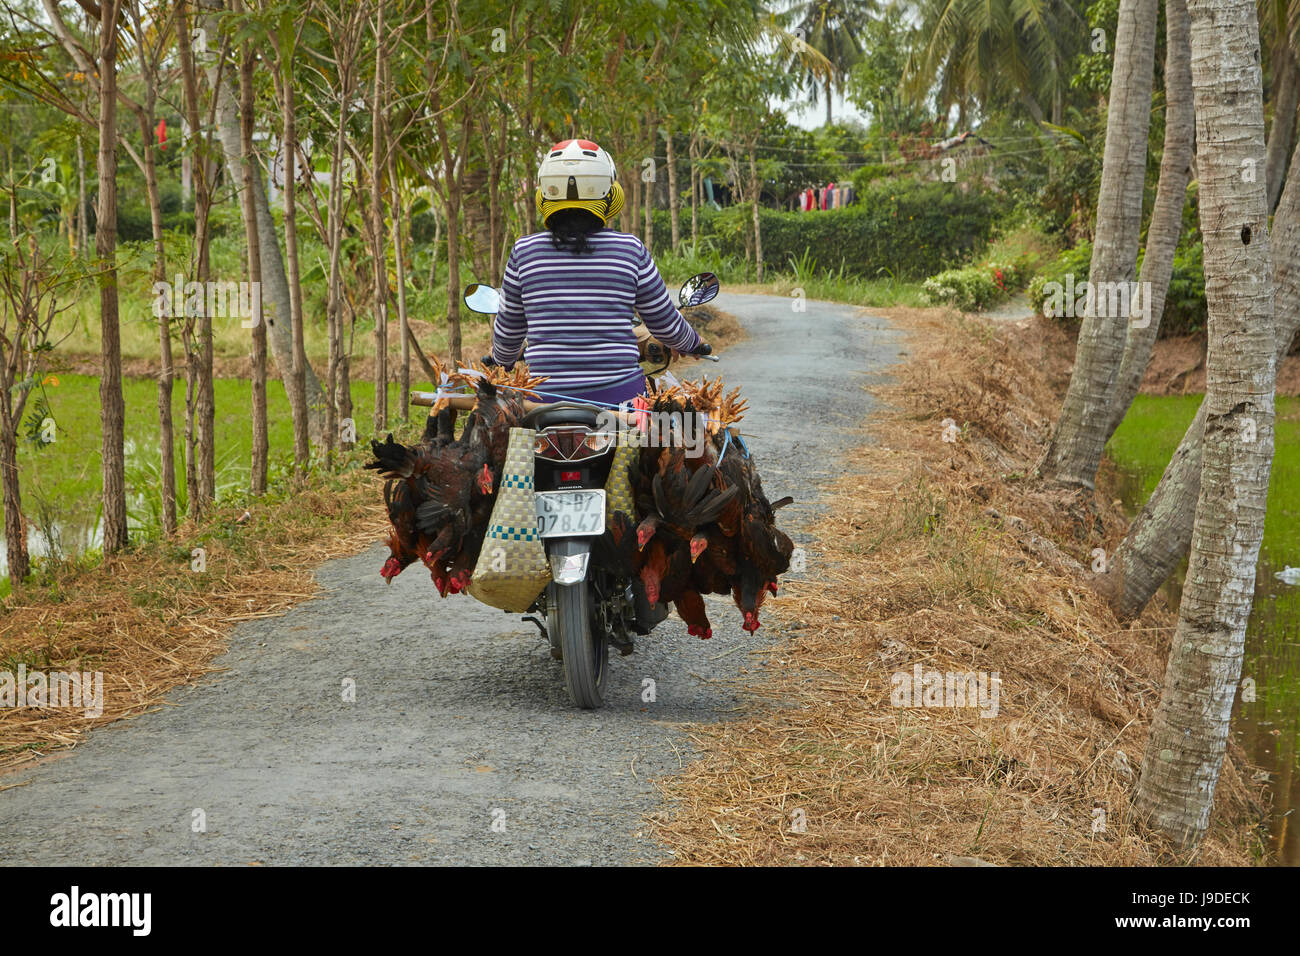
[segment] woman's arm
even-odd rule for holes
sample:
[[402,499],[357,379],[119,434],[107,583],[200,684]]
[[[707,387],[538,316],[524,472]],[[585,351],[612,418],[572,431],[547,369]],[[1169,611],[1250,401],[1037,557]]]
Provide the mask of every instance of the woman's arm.
[[693,353],[702,344],[698,334],[693,330],[673,304],[660,274],[649,253],[642,244],[640,251],[636,308],[646,327],[660,343],[669,348],[684,353]]
[[501,292],[500,307],[493,324],[492,351],[493,360],[504,367],[512,366],[519,358],[527,332],[527,323],[522,300],[522,294],[516,269],[515,257],[513,249],[507,261]]

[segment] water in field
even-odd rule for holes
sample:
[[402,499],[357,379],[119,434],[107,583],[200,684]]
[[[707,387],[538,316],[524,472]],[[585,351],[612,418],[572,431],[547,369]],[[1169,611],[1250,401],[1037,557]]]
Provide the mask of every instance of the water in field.
[[[1278,398],[1275,448],[1264,540],[1257,569],[1254,606],[1248,626],[1240,692],[1234,709],[1232,733],[1257,768],[1267,775],[1273,802],[1269,822],[1271,849],[1278,864],[1300,867],[1300,766],[1296,747],[1300,737],[1300,570],[1286,571],[1300,567],[1300,400]],[[1140,396],[1107,450],[1125,472],[1121,488],[1125,503],[1135,511],[1146,501],[1201,402],[1201,395],[1167,397]],[[1182,570],[1166,584],[1166,592],[1175,608],[1181,597]]]
[[[99,427],[99,378],[63,373],[42,392],[57,426],[55,442],[39,447],[25,440],[20,444],[18,460],[23,512],[29,528],[28,543],[31,556],[72,557],[100,546],[101,437]],[[128,492],[128,527],[135,532],[155,533],[161,522],[161,474],[156,382],[152,379],[127,377],[123,381],[126,421],[125,475]],[[245,379],[217,379],[214,384],[216,407],[215,435],[218,500],[241,493],[248,483],[252,442],[251,384]],[[292,422],[287,397],[277,382],[268,389],[268,425],[272,473],[292,457]],[[184,382],[173,387],[174,459],[180,510],[184,511]],[[374,399],[372,383],[353,382],[354,415],[360,437],[369,439]],[[5,590],[8,567],[0,523],[0,594]],[[390,387],[389,408],[397,408],[397,385]]]

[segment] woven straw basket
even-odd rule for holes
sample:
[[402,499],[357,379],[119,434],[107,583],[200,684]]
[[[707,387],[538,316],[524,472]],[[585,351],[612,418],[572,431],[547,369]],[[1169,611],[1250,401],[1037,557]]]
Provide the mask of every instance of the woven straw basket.
[[624,444],[616,448],[606,486],[606,522],[611,521],[615,511],[623,511],[631,518],[635,519],[635,507],[631,483],[629,477],[629,468],[636,463],[639,449],[629,444]]
[[531,428],[511,428],[509,443],[497,498],[482,547],[467,592],[483,603],[506,611],[520,613],[526,611],[552,578],[544,546],[537,529],[534,495],[534,447],[535,433]]

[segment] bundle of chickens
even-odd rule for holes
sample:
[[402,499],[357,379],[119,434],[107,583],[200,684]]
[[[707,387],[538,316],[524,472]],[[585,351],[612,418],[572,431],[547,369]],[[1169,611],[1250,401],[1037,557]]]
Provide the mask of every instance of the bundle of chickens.
[[[777,592],[780,575],[788,570],[794,545],[775,525],[775,512],[794,499],[768,500],[746,445],[733,428],[747,408],[737,388],[724,395],[721,381],[698,383],[679,383],[651,394],[649,411],[664,420],[703,422],[707,440],[698,444],[670,440],[640,447],[628,469],[637,514],[614,511],[592,549],[593,560],[631,581],[650,604],[671,603],[692,634],[707,640],[712,634],[702,595],[730,595],[742,614],[744,630],[752,632],[760,626],[758,612],[766,597]],[[418,560],[428,568],[441,596],[463,592],[470,582],[492,513],[512,427],[520,426],[527,412],[523,402],[544,379],[532,377],[520,363],[512,372],[479,366],[448,380],[474,388],[476,398],[459,437],[455,436],[456,412],[441,401],[433,407],[420,442],[407,447],[392,438],[371,444],[376,459],[365,466],[385,478],[384,495],[392,530],[387,541],[391,553],[380,573],[388,581]]]

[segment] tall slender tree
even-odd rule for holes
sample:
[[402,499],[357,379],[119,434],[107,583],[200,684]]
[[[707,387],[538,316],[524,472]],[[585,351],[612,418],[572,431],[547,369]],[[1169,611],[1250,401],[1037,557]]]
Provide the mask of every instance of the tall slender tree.
[[1161,321],[1177,245],[1182,232],[1184,210],[1193,157],[1194,123],[1186,0],[1165,0],[1166,26],[1165,77],[1165,134],[1157,194],[1148,226],[1146,247],[1139,278],[1139,287],[1145,290],[1139,316],[1135,314],[1130,301],[1130,318],[1106,432],[1108,439],[1128,412],[1148,366]]
[[[1154,58],[1156,0],[1120,0],[1106,132],[1106,141],[1089,278],[1094,289],[1119,282],[1126,291],[1135,277],[1141,225]],[[1053,437],[1040,468],[1044,477],[1065,484],[1092,489],[1108,437],[1115,388],[1131,316],[1099,295],[1079,331],[1074,368]]]
[[1187,579],[1164,682],[1135,796],[1135,806],[1150,822],[1183,846],[1194,845],[1207,828],[1225,749],[1254,590],[1256,562],[1262,537],[1273,444],[1275,353],[1267,195],[1262,176],[1243,176],[1243,169],[1263,168],[1265,151],[1258,23],[1252,0],[1189,0],[1191,60],[1197,130],[1200,203],[1209,317],[1203,465]]
[[100,7],[98,54],[99,97],[98,195],[96,221],[96,267],[100,294],[101,370],[99,393],[101,412],[102,539],[106,555],[126,549],[129,540],[126,500],[125,463],[125,406],[122,385],[122,363],[116,254],[117,230],[117,73],[118,33],[123,0],[102,0]]

